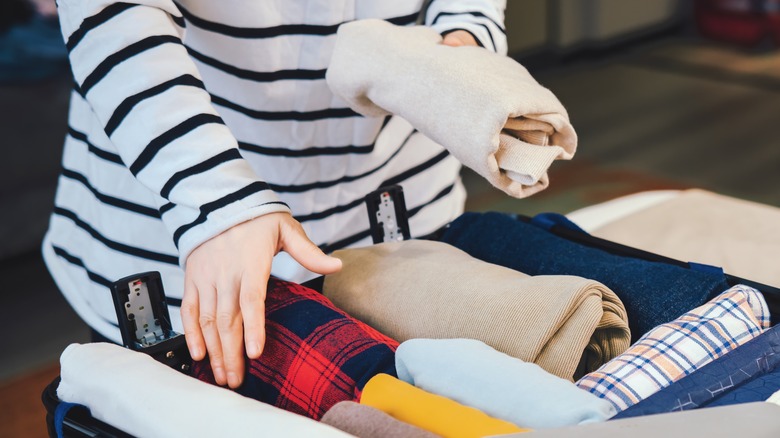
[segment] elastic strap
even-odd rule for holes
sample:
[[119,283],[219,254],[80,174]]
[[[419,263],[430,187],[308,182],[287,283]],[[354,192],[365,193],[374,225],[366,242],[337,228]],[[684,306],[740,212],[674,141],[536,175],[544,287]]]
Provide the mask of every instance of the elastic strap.
[[61,402],[56,408],[55,412],[54,419],[55,430],[58,438],[64,438],[63,429],[63,423],[66,415],[72,408],[80,405],[73,403]]

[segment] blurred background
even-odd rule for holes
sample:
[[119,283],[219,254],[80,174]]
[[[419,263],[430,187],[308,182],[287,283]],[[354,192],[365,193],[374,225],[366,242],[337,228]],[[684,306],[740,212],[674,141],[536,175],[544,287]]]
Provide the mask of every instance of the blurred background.
[[[780,206],[780,115],[780,0],[508,0],[506,23],[511,56],[523,63],[541,83],[551,89],[567,108],[579,136],[579,149],[573,162],[557,162],[551,170],[549,189],[526,200],[511,200],[465,169],[463,174],[469,193],[468,210],[498,210],[533,214],[545,211],[567,212],[616,197],[645,190],[698,187],[749,200]],[[5,157],[0,163],[0,301],[0,425],[0,436],[46,436],[40,392],[58,373],[57,357],[68,343],[88,340],[89,332],[58,293],[41,260],[39,246],[48,221],[60,165],[61,147],[67,131],[67,108],[72,82],[52,0],[0,0],[0,143]]]

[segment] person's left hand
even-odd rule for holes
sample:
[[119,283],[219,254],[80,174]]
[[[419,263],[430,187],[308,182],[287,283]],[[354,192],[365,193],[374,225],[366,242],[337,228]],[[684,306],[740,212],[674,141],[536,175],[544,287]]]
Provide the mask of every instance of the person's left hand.
[[465,46],[478,46],[477,42],[472,34],[464,30],[456,30],[446,34],[443,39],[442,44],[454,47]]

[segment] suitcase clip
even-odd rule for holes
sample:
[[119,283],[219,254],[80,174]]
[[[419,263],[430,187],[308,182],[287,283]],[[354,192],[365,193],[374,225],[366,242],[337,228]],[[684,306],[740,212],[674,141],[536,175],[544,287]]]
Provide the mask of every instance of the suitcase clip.
[[132,350],[149,354],[155,359],[173,368],[186,373],[189,371],[191,360],[184,336],[176,332],[172,328],[166,300],[159,272],[145,272],[120,279],[112,284],[111,291],[124,346]]
[[399,185],[381,188],[369,194],[364,198],[367,205],[371,234],[374,244],[385,242],[408,240],[411,236],[408,220],[408,214],[405,203],[403,188]]

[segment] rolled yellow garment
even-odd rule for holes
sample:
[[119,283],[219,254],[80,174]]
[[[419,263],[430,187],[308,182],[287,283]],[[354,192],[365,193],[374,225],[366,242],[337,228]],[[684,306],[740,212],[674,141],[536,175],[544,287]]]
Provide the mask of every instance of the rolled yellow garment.
[[447,398],[429,393],[386,374],[378,374],[368,381],[363,390],[360,403],[382,411],[397,419],[446,438],[475,438],[502,434],[526,432],[531,430],[521,428],[509,422],[491,417],[476,409],[462,405]]

